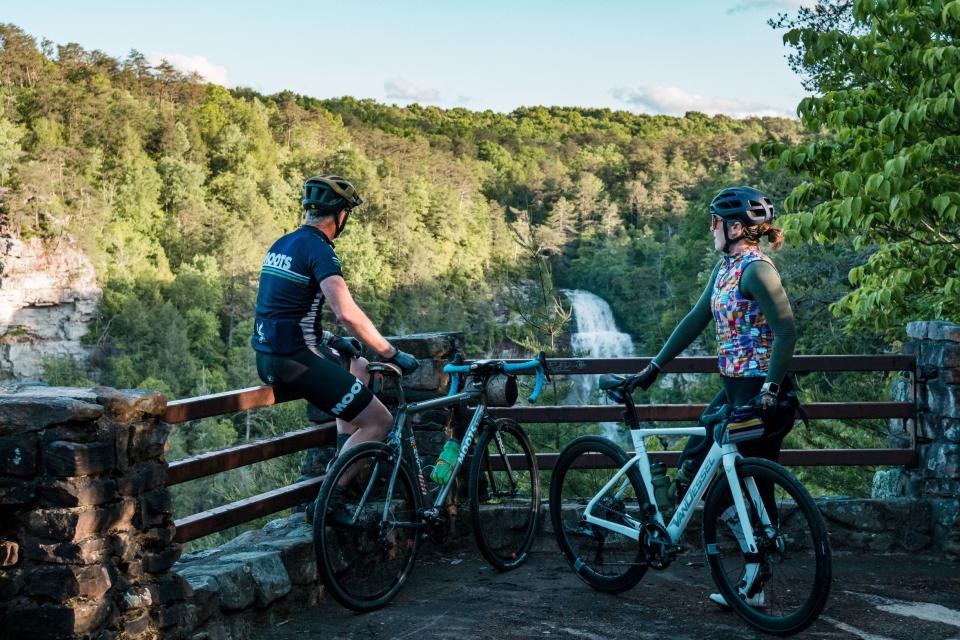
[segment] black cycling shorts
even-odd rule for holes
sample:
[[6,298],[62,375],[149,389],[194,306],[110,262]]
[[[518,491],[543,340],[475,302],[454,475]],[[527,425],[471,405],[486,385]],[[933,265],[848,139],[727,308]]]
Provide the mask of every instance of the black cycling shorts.
[[290,390],[329,414],[349,422],[373,401],[373,394],[362,382],[339,364],[307,349],[287,355],[268,354],[257,351],[256,356],[257,371],[262,381],[279,389]]

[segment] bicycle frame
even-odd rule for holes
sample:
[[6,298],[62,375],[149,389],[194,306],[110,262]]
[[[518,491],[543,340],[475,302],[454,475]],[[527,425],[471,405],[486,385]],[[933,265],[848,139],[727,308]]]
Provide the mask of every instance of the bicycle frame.
[[[448,396],[407,404],[405,400],[402,385],[398,387],[400,404],[394,420],[394,424],[386,439],[387,444],[393,448],[397,457],[391,473],[386,496],[392,496],[399,470],[402,463],[404,431],[408,416],[434,409],[448,408],[472,401],[478,402],[470,421],[465,431],[458,456],[450,475],[450,480],[442,487],[431,506],[423,511],[423,515],[436,516],[443,505],[453,484],[453,480],[461,470],[472,443],[479,431],[481,421],[487,413],[485,382],[474,381],[473,388],[457,393],[459,374],[471,374],[470,367],[448,364],[443,371],[453,374]],[[535,368],[537,374],[534,392],[530,395],[531,401],[539,395],[545,376],[544,358],[542,352],[538,359],[526,362],[505,364],[502,371],[511,372]],[[429,496],[421,458],[418,451],[415,435],[410,428],[407,439],[416,467],[416,478],[421,498]],[[352,519],[356,520],[372,489],[379,470],[379,463],[373,469],[369,480]],[[390,499],[383,505],[383,522],[391,522],[393,526],[408,526],[407,523],[397,523],[389,520]],[[503,452],[503,444],[498,435],[497,445]],[[420,528],[427,523],[419,523]]]
[[[743,458],[734,444],[721,445],[714,442],[688,490],[669,523],[664,526],[673,544],[678,543],[694,512],[694,508],[703,498],[721,464],[728,481],[745,540],[742,551],[746,553],[757,553],[756,540],[736,469],[737,460]],[[622,483],[614,495],[620,498],[629,486],[629,480],[625,476],[631,467],[638,464],[649,504],[654,507],[656,522],[664,527],[663,518],[654,498],[649,458],[644,439],[649,436],[664,435],[706,436],[706,428],[701,427],[630,429],[636,453],[607,483],[589,502],[585,511],[585,519],[590,524],[619,533],[638,541],[640,536],[640,522],[634,527],[621,525],[592,515],[592,511],[597,502],[622,479]],[[758,510],[764,528],[772,528],[772,524],[753,478],[749,478],[746,483],[751,500]]]
[[[482,390],[478,389],[449,395],[444,397],[401,406],[397,413],[394,427],[387,439],[388,442],[400,442],[406,422],[407,416],[433,409],[446,408],[461,404],[471,400],[479,400],[470,421],[465,431],[458,456],[450,475],[450,481],[444,485],[434,501],[432,508],[437,509],[443,505],[455,478],[462,468],[470,447],[479,430],[480,422],[486,411],[486,404]],[[407,437],[416,467],[416,477],[422,498],[427,497],[429,493],[423,471],[422,460],[417,449],[415,435],[411,429]],[[398,464],[394,467],[388,488],[388,495],[392,495],[394,485],[399,469],[399,457]]]

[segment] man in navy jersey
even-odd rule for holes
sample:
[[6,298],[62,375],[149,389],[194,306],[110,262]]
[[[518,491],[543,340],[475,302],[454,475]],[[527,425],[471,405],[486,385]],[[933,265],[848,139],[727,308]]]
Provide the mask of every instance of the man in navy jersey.
[[[277,388],[290,390],[337,418],[338,448],[343,450],[364,442],[384,439],[392,424],[392,415],[367,387],[366,359],[359,357],[361,342],[387,362],[397,365],[405,375],[412,372],[419,366],[416,358],[393,347],[381,334],[353,299],[344,280],[333,242],[345,228],[351,209],[363,202],[350,182],[334,174],[310,177],[305,183],[302,201],[305,224],[274,242],[262,264],[252,340],[259,375],[264,382]],[[354,338],[338,338],[323,330],[320,323],[324,301],[329,304],[338,321]],[[349,373],[340,363],[342,355],[350,359]]]

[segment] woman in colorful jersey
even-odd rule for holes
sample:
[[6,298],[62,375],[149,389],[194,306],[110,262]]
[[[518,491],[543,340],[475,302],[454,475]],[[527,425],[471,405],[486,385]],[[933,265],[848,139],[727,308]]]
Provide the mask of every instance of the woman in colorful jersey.
[[[712,319],[715,323],[719,366],[722,388],[705,413],[713,413],[723,405],[740,406],[755,403],[764,423],[766,437],[739,443],[742,455],[778,460],[783,438],[794,422],[794,410],[781,408],[778,404],[794,387],[786,373],[794,350],[796,331],[793,313],[775,266],[760,248],[761,240],[765,237],[774,251],[783,245],[783,232],[772,225],[775,210],[769,197],[751,187],[735,187],[722,190],[710,203],[711,225],[715,249],[724,254],[713,270],[707,285],[698,301],[676,328],[660,351],[636,378],[636,386],[646,389],[651,386],[664,366],[695,340]],[[690,438],[680,460],[695,459],[698,467],[709,449],[703,438]],[[710,599],[722,605],[726,604],[718,593]]]

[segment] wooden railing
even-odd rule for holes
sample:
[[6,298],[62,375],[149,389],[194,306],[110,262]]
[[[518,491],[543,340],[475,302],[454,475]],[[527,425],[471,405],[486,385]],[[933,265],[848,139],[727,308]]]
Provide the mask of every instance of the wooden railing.
[[[335,437],[335,424],[331,422],[274,437],[192,457],[171,463],[167,485],[174,485],[311,448],[333,444]],[[322,478],[310,479],[177,520],[176,541],[187,542],[305,502],[315,496]],[[269,406],[297,398],[277,393],[268,385],[169,402],[164,420],[172,424]],[[780,461],[787,465],[830,466],[917,465],[915,425],[911,431],[911,447],[903,449],[845,449],[783,450]],[[907,372],[915,382],[916,357],[912,355],[821,355],[795,357],[790,365],[792,372]],[[522,423],[572,423],[621,420],[622,408],[608,405],[591,406],[526,406],[489,409],[494,416],[512,418]],[[856,402],[804,404],[809,419],[912,419],[915,415],[915,405],[905,402]],[[549,360],[551,372],[560,375],[611,373],[631,373],[641,370],[650,358],[559,358]],[[696,421],[706,406],[695,404],[637,405],[637,418],[647,421]],[[674,360],[664,368],[664,373],[716,373],[716,359],[711,357],[687,357]],[[650,457],[675,466],[680,452],[655,452]],[[541,469],[552,469],[558,454],[550,453],[537,455]]]

